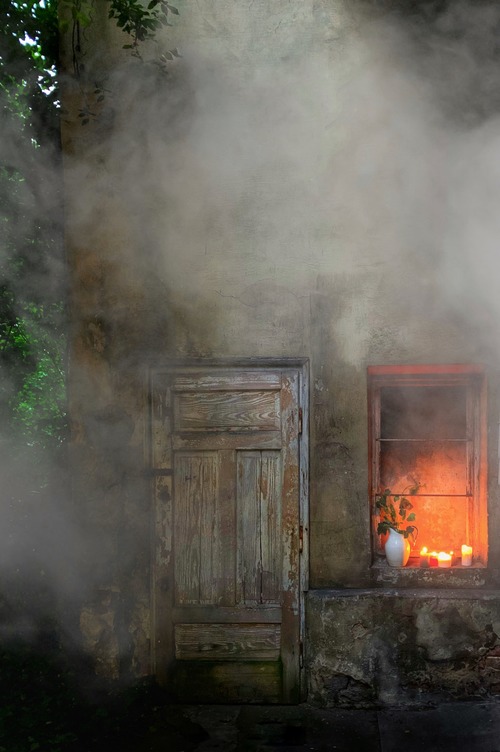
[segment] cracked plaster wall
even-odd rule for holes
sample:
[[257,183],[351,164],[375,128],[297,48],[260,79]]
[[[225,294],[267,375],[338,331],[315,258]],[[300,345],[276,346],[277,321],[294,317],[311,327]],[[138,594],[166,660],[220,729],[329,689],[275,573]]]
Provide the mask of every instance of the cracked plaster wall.
[[308,655],[309,699],[320,704],[369,706],[373,705],[435,702],[435,698],[451,698],[483,697],[500,691],[499,653],[500,603],[497,595],[491,593],[462,595],[455,591],[394,591],[317,591],[308,595]]

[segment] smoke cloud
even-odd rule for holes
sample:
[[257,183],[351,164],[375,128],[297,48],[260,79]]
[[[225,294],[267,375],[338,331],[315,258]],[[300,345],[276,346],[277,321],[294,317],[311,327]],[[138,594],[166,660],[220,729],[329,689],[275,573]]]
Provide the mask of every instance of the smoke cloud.
[[[310,337],[306,300],[318,291],[318,278],[357,278],[354,303],[337,322],[344,359],[356,365],[378,339],[379,296],[394,299],[394,321],[402,303],[407,313],[391,335],[400,341],[427,318],[430,323],[454,309],[459,320],[468,308],[466,329],[481,328],[486,349],[499,313],[495,286],[497,221],[495,211],[498,162],[496,153],[499,109],[497,31],[500,13],[494,3],[355,3],[312,12],[306,4],[297,16],[283,8],[195,9],[181,8],[179,27],[169,31],[168,44],[179,43],[183,58],[172,63],[166,83],[145,89],[142,74],[135,89],[129,67],[114,76],[126,114],[122,129],[113,130],[106,157],[123,180],[122,189],[139,222],[142,240],[173,304],[189,307],[194,329],[189,347],[203,354],[238,354],[238,334],[252,315],[248,349],[265,355],[277,328],[268,319],[280,320],[276,300],[296,298],[298,350],[305,351]],[[202,309],[209,310],[215,325],[210,333],[204,328]],[[356,344],[348,334],[364,329],[367,337]],[[383,279],[378,290],[373,283],[375,268]],[[484,358],[480,345],[468,357]],[[272,343],[285,352],[288,343]]]
[[[463,327],[468,360],[500,357],[494,346],[500,311],[497,289],[500,174],[500,9],[496,3],[345,3],[249,4],[207,4],[203,10],[180,3],[180,20],[165,42],[177,44],[183,56],[171,64],[168,77],[149,77],[150,67],[128,62],[110,72],[106,84],[113,93],[109,112],[72,138],[80,141],[80,163],[68,154],[68,237],[83,250],[79,262],[96,284],[92,290],[77,290],[76,300],[98,334],[92,347],[102,383],[96,390],[91,377],[79,372],[72,380],[72,403],[77,412],[101,411],[119,395],[132,390],[109,376],[103,353],[117,373],[168,355],[266,355],[307,354],[320,326],[310,312],[319,293],[333,298],[331,327],[339,359],[358,367],[368,359],[412,358],[404,340],[422,341],[433,331],[434,348],[426,351],[430,359],[456,359],[456,329]],[[85,525],[78,526],[63,491],[32,512],[29,524],[0,520],[0,566],[34,562],[57,594],[88,588],[87,571],[77,569],[79,557],[103,556],[100,536],[94,541]],[[100,474],[111,526],[114,503],[127,505],[119,493],[129,478],[130,455],[112,447],[111,425],[105,453],[116,466],[114,474]],[[143,440],[141,428],[132,426],[126,439],[136,450]],[[139,335],[126,322],[132,308],[143,325]],[[49,267],[43,282],[50,286],[64,268]],[[87,436],[81,414],[77,414],[76,437]],[[101,311],[112,310],[114,319],[101,326]],[[132,542],[130,551],[118,546],[125,560],[137,556]],[[351,297],[334,307],[343,285]],[[106,288],[105,275],[114,275],[114,294]],[[3,477],[12,477],[12,467],[3,467]],[[2,139],[15,149],[15,141],[5,134]],[[40,289],[42,279],[25,280]]]

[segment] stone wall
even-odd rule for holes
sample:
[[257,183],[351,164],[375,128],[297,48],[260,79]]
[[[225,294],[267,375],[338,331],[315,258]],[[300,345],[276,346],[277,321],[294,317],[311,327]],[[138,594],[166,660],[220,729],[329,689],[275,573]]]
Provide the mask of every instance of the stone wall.
[[308,626],[307,630],[309,695],[310,701],[329,706],[361,706],[433,702],[437,698],[468,698],[497,694],[500,690],[499,652],[500,606],[497,591],[470,592],[419,590],[368,591],[364,590],[324,591],[310,592],[307,600]]

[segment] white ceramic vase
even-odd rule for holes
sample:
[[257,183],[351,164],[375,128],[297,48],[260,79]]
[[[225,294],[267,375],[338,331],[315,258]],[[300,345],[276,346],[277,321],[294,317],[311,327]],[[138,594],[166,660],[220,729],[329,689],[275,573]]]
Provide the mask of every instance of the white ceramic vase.
[[408,560],[410,552],[410,544],[407,538],[402,534],[390,528],[388,537],[385,544],[385,553],[388,564],[393,567],[404,567]]

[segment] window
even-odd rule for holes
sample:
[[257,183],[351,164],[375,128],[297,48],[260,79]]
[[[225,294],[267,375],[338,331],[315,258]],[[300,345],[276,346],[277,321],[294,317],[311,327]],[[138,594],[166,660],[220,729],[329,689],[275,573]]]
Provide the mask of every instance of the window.
[[483,367],[475,365],[372,366],[368,368],[369,450],[369,483],[371,508],[373,549],[375,556],[383,554],[383,542],[377,532],[378,515],[375,503],[376,495],[389,488],[393,495],[408,493],[412,487],[418,486],[417,494],[410,497],[416,517],[418,536],[412,547],[408,566],[419,566],[419,550],[425,545],[429,551],[454,551],[453,561],[461,565],[461,545],[472,545],[474,567],[486,566],[487,560],[486,431],[486,389]]

